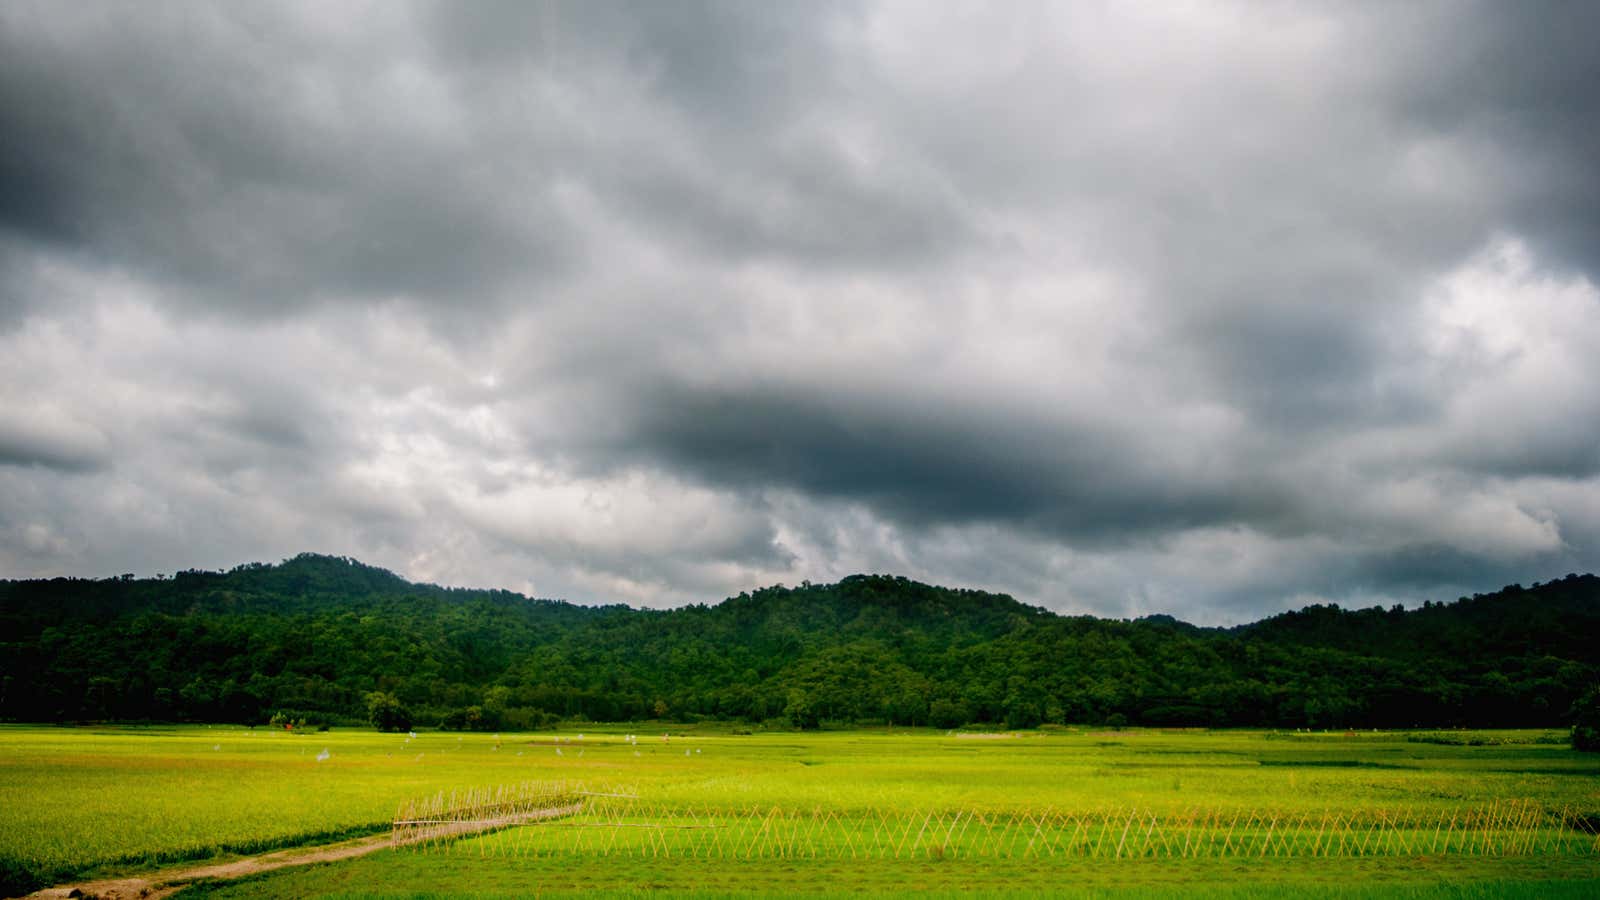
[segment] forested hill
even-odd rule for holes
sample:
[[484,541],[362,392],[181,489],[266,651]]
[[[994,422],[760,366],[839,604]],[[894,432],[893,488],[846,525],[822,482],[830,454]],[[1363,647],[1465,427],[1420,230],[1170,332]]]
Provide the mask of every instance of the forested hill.
[[257,722],[278,714],[311,722],[364,720],[372,693],[387,695],[419,725],[498,729],[536,726],[558,718],[775,720],[807,728],[830,722],[960,725],[980,721],[1022,728],[1046,722],[1341,727],[1562,725],[1574,699],[1600,676],[1600,579],[1588,574],[1405,611],[1314,606],[1233,629],[1196,628],[1163,615],[1132,621],[1060,616],[998,594],[934,587],[895,577],[855,575],[835,584],[764,588],[717,604],[662,611],[580,606],[501,591],[449,589],[410,583],[387,571],[340,558],[305,554],[283,563],[149,579],[0,581],[0,718],[27,721],[178,719]]

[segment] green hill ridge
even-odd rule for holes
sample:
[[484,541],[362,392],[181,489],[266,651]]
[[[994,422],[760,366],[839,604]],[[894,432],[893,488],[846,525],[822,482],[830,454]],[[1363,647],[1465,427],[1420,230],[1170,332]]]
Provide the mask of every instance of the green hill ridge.
[[303,554],[277,565],[250,564],[225,572],[184,571],[171,578],[0,580],[0,718],[19,721],[178,720],[260,722],[277,713],[314,722],[362,720],[372,691],[392,695],[418,725],[496,729],[536,727],[559,718],[778,721],[805,728],[830,723],[1029,727],[1045,723],[1311,727],[1552,726],[1566,724],[1572,703],[1600,674],[1600,578],[1586,574],[1410,610],[1313,606],[1230,629],[1197,627],[1163,615],[1128,621],[1056,614],[997,593],[936,587],[893,576],[857,574],[833,584],[762,588],[718,603],[661,611],[533,599],[510,591],[457,589],[415,583],[348,558]]

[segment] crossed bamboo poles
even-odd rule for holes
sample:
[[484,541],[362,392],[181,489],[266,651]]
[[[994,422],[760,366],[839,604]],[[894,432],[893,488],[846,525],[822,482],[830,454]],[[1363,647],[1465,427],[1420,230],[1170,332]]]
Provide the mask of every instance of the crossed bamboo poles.
[[1104,859],[1480,855],[1484,856],[1600,854],[1600,837],[1591,818],[1521,800],[1429,813],[1380,809],[1362,812],[1198,809],[1163,811],[1133,807],[1095,813],[1043,807],[1005,810],[868,808],[855,810],[770,806],[724,807],[653,804],[624,789],[589,789],[580,784],[545,782],[436,795],[402,806],[394,821],[390,846],[420,849],[449,846],[461,838],[515,828],[511,834],[474,843],[483,855],[613,854],[734,859],[768,858],[896,859],[917,857],[1018,858],[1086,857]]

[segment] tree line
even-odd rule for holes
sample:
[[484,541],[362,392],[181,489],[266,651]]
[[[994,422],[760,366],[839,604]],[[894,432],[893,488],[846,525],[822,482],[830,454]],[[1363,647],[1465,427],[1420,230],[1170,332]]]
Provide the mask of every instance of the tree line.
[[452,589],[408,582],[390,572],[344,558],[305,554],[277,565],[251,564],[225,572],[186,571],[169,578],[0,580],[0,718],[16,721],[188,721],[350,723],[494,730],[534,728],[559,720],[732,720],[811,728],[831,723],[1030,727],[1046,723],[1334,728],[1569,725],[1578,699],[1600,677],[1600,577],[1584,575],[1409,609],[1312,606],[1234,628],[1200,628],[1160,615],[1130,621],[1055,614],[1000,594],[936,587],[892,576],[856,575],[833,584],[769,587],[711,604],[661,611],[582,606],[503,591]]

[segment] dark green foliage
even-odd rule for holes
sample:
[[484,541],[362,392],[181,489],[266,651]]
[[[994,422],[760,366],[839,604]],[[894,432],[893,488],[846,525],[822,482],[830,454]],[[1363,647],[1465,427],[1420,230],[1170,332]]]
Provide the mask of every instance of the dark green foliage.
[[468,707],[455,709],[448,712],[440,719],[438,726],[441,730],[460,731],[477,731],[482,732],[503,730],[505,726],[503,713],[496,709],[474,705]]
[[53,874],[41,871],[17,858],[7,854],[0,854],[0,897],[21,897],[48,886],[54,882],[55,878]]
[[803,689],[792,689],[789,693],[789,701],[784,710],[784,715],[794,727],[802,730],[815,729],[820,726],[820,716],[815,705]]
[[264,721],[280,710],[293,721],[409,728],[415,723],[491,731],[536,728],[561,718],[783,721],[804,729],[842,721],[955,728],[972,722],[1020,727],[1077,722],[1167,726],[1267,725],[1289,727],[1549,726],[1563,723],[1583,689],[1600,679],[1600,578],[1581,576],[1413,610],[1316,606],[1234,629],[1197,628],[1161,615],[1130,621],[1059,616],[1001,595],[928,586],[897,577],[854,575],[835,584],[764,588],[717,604],[662,611],[583,607],[500,591],[457,590],[416,584],[351,560],[306,554],[278,565],[249,565],[227,572],[183,572],[171,579],[0,581],[0,717],[23,721],[126,720]]
[[1571,741],[1573,749],[1588,752],[1600,752],[1600,686],[1589,690],[1575,705],[1572,712],[1572,722]]
[[366,694],[368,720],[379,732],[394,732],[409,731],[412,727],[412,714],[392,693],[376,691]]
[[930,724],[938,728],[951,729],[959,727],[970,721],[970,714],[963,704],[946,698],[942,698],[934,701],[930,706]]

